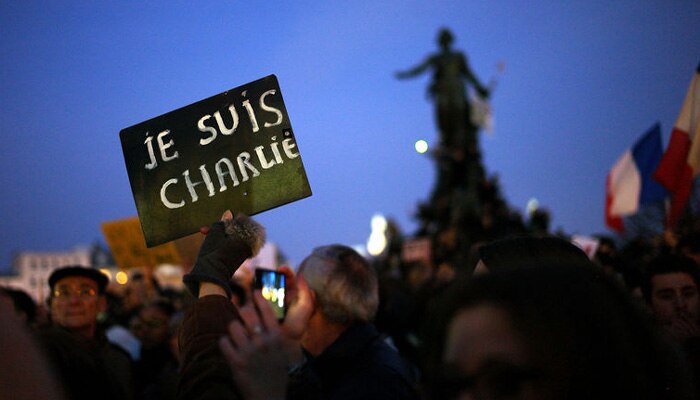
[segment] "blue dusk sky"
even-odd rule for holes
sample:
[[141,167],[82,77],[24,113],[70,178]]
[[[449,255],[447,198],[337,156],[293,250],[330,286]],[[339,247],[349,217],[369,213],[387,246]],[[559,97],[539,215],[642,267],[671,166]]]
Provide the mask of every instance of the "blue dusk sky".
[[412,216],[418,202],[426,200],[435,180],[433,160],[412,148],[419,138],[435,144],[437,137],[432,106],[426,96],[429,74],[407,81],[395,80],[394,73],[414,66],[437,49],[436,34],[442,26],[453,30],[456,47],[467,54],[473,71],[484,82],[497,81],[491,100],[494,122],[493,133],[479,135],[487,174],[499,176],[502,192],[511,207],[524,213],[528,199],[535,198],[552,214],[552,228],[584,235],[608,232],[603,222],[605,177],[617,158],[657,121],[661,123],[665,147],[693,73],[700,59],[700,2],[695,0],[547,1],[305,1],[276,2],[206,1],[107,2],[103,1],[26,1],[0,2],[0,186],[0,271],[9,270],[13,254],[19,251],[55,251],[104,240],[99,224],[137,215],[119,140],[119,130],[271,74],[277,74],[314,196],[258,215],[257,219],[267,226],[268,236],[295,265],[316,245],[331,243],[363,244],[370,234],[370,218],[377,212],[395,219],[405,234],[412,234],[418,225]]

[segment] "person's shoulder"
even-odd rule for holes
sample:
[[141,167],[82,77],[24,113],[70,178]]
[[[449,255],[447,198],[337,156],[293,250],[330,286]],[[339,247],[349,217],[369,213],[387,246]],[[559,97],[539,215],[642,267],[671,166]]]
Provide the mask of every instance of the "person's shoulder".
[[35,329],[33,333],[40,345],[46,348],[55,350],[60,349],[76,349],[85,347],[82,342],[82,341],[73,334],[58,326],[52,325],[47,326]]
[[401,355],[396,348],[386,342],[385,338],[381,336],[373,341],[366,354],[368,368],[372,369],[374,373],[390,376],[400,376],[402,379],[413,380],[414,376],[411,364],[405,359]]
[[108,341],[101,346],[103,346],[102,350],[106,357],[115,360],[127,361],[132,362],[133,360],[131,356],[128,351],[116,344],[111,342],[112,341]]
[[386,398],[399,399],[418,399],[417,382],[417,376],[399,354],[387,344],[374,344],[371,352],[365,354],[366,358],[360,363],[361,367],[355,374],[351,374],[338,388],[338,392],[348,393],[352,396],[347,398],[380,399]]

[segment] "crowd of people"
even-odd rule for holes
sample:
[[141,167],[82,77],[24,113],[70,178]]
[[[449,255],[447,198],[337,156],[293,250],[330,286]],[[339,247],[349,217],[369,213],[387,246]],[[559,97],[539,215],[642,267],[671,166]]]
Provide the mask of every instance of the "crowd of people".
[[0,298],[0,354],[5,364],[0,380],[1,398],[24,399],[417,399],[590,399],[594,398],[697,399],[700,372],[700,236],[694,234],[631,242],[618,250],[614,242],[603,237],[592,259],[566,237],[539,233],[475,243],[463,265],[434,265],[425,261],[406,261],[391,252],[369,260],[345,245],[325,244],[312,250],[295,270],[284,265],[286,317],[280,321],[270,305],[248,280],[233,277],[243,262],[256,254],[265,242],[265,229],[251,218],[227,213],[208,229],[194,267],[183,278],[185,290],[162,289],[152,277],[134,275],[127,292],[113,291],[106,276],[94,268],[68,265],[53,272],[49,278],[48,316],[41,314],[32,299],[19,289],[3,288]]

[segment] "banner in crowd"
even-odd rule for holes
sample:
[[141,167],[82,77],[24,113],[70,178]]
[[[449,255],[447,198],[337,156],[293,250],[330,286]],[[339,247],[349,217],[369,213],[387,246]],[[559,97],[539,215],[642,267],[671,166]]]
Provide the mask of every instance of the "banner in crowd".
[[101,228],[116,264],[120,269],[141,268],[139,267],[152,268],[165,264],[179,265],[188,270],[193,264],[204,237],[200,232],[160,245],[147,249],[138,217],[131,217],[123,219],[105,222],[101,224]]

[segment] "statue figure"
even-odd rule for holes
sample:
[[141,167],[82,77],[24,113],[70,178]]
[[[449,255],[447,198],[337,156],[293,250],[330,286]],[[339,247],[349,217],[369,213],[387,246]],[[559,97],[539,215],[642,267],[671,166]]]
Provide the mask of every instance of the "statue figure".
[[[483,241],[490,241],[501,235],[521,233],[524,229],[521,218],[512,212],[501,196],[497,179],[488,179],[482,164],[477,133],[484,124],[483,118],[473,118],[472,111],[474,97],[471,93],[488,100],[491,90],[481,84],[468,65],[467,58],[462,52],[451,49],[454,38],[449,29],[440,29],[438,36],[440,51],[428,56],[425,61],[415,67],[395,74],[398,79],[413,78],[431,69],[432,80],[427,91],[435,107],[435,117],[439,132],[439,144],[436,151],[431,152],[437,167],[437,179],[429,200],[418,204],[416,215],[420,222],[417,237],[431,237],[432,265],[467,266],[473,244]],[[494,87],[494,81],[488,85]]]
[[[404,79],[417,76],[427,70],[432,69],[433,78],[428,91],[435,105],[435,113],[439,131],[439,145],[433,153],[437,166],[437,180],[430,201],[432,212],[438,220],[456,222],[479,212],[478,188],[484,179],[484,175],[477,137],[479,126],[472,122],[470,104],[467,85],[471,85],[478,95],[486,99],[489,95],[489,90],[481,84],[469,67],[466,56],[462,52],[451,49],[454,37],[448,29],[444,28],[438,33],[439,52],[428,56],[424,62],[411,69],[396,74],[397,78]],[[457,203],[461,206],[456,208],[452,206]]]
[[471,122],[471,109],[465,84],[471,84],[478,94],[485,99],[489,96],[489,90],[480,83],[469,67],[466,57],[462,52],[450,49],[454,38],[451,32],[444,28],[439,31],[438,40],[441,49],[438,53],[430,55],[424,62],[411,69],[396,74],[397,78],[402,79],[411,78],[421,74],[431,67],[433,71],[433,80],[429,87],[429,94],[436,106],[436,117],[440,133],[440,144],[444,150],[452,152],[453,157],[461,158],[474,151],[476,144],[476,132],[479,128]]

